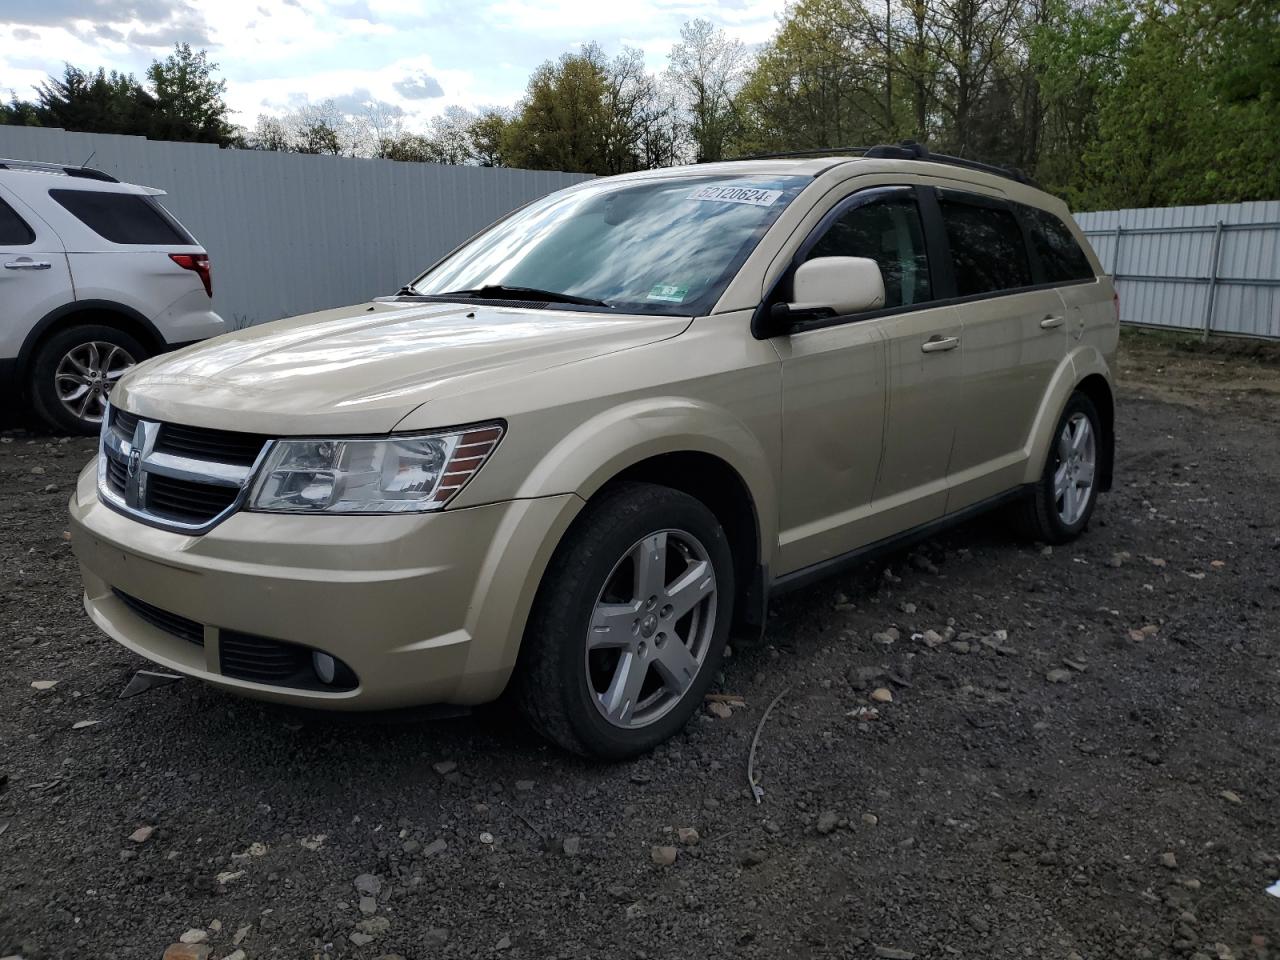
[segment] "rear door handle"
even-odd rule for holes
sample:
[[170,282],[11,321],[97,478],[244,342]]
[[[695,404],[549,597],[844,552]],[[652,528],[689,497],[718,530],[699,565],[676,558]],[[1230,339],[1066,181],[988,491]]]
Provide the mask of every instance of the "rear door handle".
[[1039,324],[1040,328],[1046,330],[1055,328],[1061,326],[1064,322],[1063,317],[1051,315],[1042,319]]
[[28,259],[18,259],[20,260],[9,261],[4,263],[4,268],[11,270],[46,270],[51,269],[52,264],[47,261],[36,261]]
[[921,351],[925,353],[930,353],[948,351],[955,349],[960,342],[958,337],[943,337],[935,335],[921,345]]

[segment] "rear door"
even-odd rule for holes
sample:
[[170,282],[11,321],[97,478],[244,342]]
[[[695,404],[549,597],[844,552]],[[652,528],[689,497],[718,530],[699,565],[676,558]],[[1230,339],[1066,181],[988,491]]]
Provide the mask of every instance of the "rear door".
[[1029,230],[1031,249],[1046,282],[1054,283],[1065,307],[1064,338],[1068,346],[1082,339],[1087,328],[1114,328],[1114,308],[1109,291],[1102,289],[1091,263],[1068,226],[1054,214],[1038,208],[1020,207],[1021,212]]
[[74,299],[67,259],[61,241],[53,229],[10,192],[0,186],[0,359],[16,358],[27,335],[44,316]]
[[1065,306],[1053,286],[1044,282],[1028,251],[1028,234],[1014,204],[1000,197],[947,188],[937,192],[938,207],[950,257],[953,287],[963,327],[962,387],[948,481],[947,512],[953,512],[1017,486],[1024,475],[1032,425],[1049,384],[1066,352]]

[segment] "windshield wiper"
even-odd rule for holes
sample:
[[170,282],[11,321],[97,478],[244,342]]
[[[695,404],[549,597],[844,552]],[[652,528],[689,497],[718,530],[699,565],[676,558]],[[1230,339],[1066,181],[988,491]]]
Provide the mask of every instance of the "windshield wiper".
[[606,307],[611,306],[606,301],[553,291],[529,287],[502,285],[486,285],[478,288],[450,291],[433,296],[449,297],[460,296],[484,299],[512,299],[591,306]]

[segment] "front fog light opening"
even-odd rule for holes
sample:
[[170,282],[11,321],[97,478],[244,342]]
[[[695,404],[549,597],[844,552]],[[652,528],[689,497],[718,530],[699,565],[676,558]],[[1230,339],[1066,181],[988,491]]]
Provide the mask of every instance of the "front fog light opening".
[[332,685],[336,677],[337,665],[334,657],[316,650],[312,655],[312,668],[321,682],[327,685]]
[[321,686],[336,690],[352,690],[359,684],[352,669],[340,659],[318,650],[313,650],[311,654],[311,669]]

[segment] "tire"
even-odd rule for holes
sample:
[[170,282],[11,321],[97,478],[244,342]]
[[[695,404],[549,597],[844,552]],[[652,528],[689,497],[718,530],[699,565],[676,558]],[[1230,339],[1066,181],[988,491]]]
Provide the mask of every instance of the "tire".
[[[1101,462],[1102,440],[1100,420],[1092,402],[1084,393],[1076,392],[1071,395],[1057,423],[1043,471],[1031,494],[1015,511],[1015,522],[1021,535],[1026,539],[1049,544],[1061,544],[1076,539],[1087,527],[1097,501]],[[1062,493],[1063,489],[1069,489],[1073,498],[1069,507]],[[1087,424],[1087,435],[1082,439],[1077,432],[1081,424]],[[1086,489],[1082,483],[1087,477],[1089,481]]]
[[[99,324],[82,324],[59,330],[39,346],[33,360],[29,384],[29,392],[35,412],[55,431],[72,434],[93,435],[100,429],[102,411],[111,388],[125,371],[148,356],[150,352],[134,336],[116,328]],[[74,394],[80,386],[87,390],[87,394]]]
[[[540,586],[525,633],[514,686],[517,704],[537,731],[569,752],[609,759],[621,759],[645,753],[681,730],[700,704],[721,663],[734,607],[734,578],[730,544],[715,517],[699,500],[670,488],[642,483],[621,483],[591,501],[558,547]],[[660,584],[656,557],[665,557]]]

